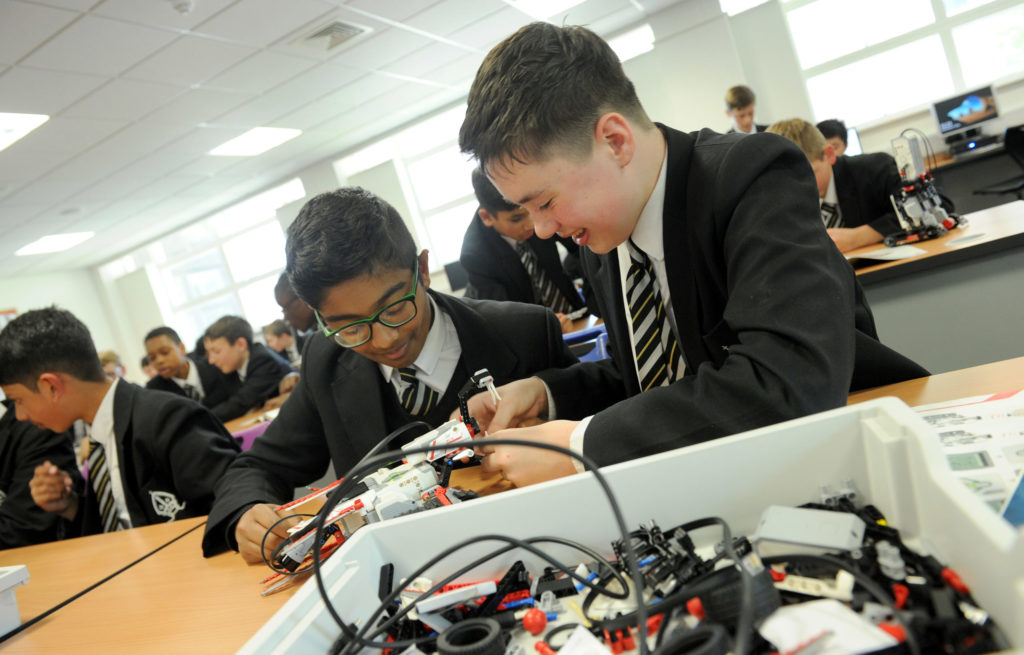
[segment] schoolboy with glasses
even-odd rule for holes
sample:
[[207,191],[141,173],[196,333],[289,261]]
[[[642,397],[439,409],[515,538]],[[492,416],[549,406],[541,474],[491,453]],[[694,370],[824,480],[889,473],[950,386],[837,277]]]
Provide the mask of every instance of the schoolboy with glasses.
[[[340,476],[388,434],[415,419],[436,426],[444,423],[457,407],[457,393],[473,372],[486,367],[498,383],[509,382],[549,368],[569,366],[576,361],[564,343],[556,317],[541,306],[456,298],[431,291],[427,250],[419,252],[398,211],[372,193],[359,188],[343,188],[308,200],[287,232],[286,271],[299,298],[313,308],[319,329],[304,350],[302,377],[275,421],[219,482],[203,545],[208,557],[231,546],[250,562],[261,562],[261,539],[279,517],[273,507],[293,498],[294,490],[324,476],[330,462]],[[268,537],[265,545],[268,553],[284,538],[289,522],[282,522]]]

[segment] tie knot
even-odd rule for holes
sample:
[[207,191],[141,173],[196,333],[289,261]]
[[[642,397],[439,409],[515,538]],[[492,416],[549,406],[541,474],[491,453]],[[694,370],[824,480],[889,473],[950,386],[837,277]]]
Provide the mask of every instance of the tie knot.
[[411,367],[400,368],[399,373],[401,378],[406,381],[410,381],[416,378],[417,372],[415,367],[409,366]]

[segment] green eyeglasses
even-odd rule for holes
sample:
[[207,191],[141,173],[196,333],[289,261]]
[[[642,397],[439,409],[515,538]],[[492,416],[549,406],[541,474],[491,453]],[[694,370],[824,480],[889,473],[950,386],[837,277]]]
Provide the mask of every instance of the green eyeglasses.
[[391,328],[396,328],[407,323],[416,317],[418,311],[415,300],[418,284],[418,260],[414,263],[413,272],[413,285],[410,293],[385,306],[371,317],[353,322],[331,331],[318,311],[314,310],[314,314],[318,324],[324,335],[329,338],[333,338],[337,344],[345,348],[353,348],[364,344],[372,338],[372,327],[375,322]]

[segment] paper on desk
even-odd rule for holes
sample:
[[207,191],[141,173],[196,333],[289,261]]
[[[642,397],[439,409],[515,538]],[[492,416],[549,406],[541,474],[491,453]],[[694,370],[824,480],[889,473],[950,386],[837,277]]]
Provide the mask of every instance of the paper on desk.
[[778,652],[794,652],[804,647],[821,655],[851,655],[876,651],[896,645],[897,640],[837,600],[823,599],[781,607],[771,614],[758,629],[761,635],[775,646]]
[[847,259],[870,259],[882,261],[895,261],[915,257],[926,253],[925,250],[909,245],[901,245],[891,248],[885,247],[875,250],[857,254],[846,254]]
[[[977,494],[997,512],[1005,512],[1015,490],[1020,486],[1024,462],[1024,389],[1012,392],[966,398],[918,407],[914,408],[936,432],[954,474],[966,486]],[[1016,514],[1007,512],[1006,517],[1010,521]]]

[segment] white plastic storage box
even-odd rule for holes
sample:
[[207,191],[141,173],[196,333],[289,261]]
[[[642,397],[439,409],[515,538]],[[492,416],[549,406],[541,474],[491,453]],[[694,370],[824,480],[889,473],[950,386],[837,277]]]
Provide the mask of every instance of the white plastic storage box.
[[[1015,646],[1024,648],[1024,533],[1003,520],[952,476],[933,431],[911,410],[898,399],[884,398],[601,469],[616,493],[630,531],[652,518],[664,529],[709,515],[727,519],[734,535],[752,535],[763,510],[770,504],[795,505],[819,500],[822,484],[840,488],[849,479],[859,494],[859,502],[876,504],[910,547],[926,550],[958,572],[982,607],[995,618]],[[611,556],[611,542],[619,537],[608,503],[593,475],[583,474],[364,527],[324,565],[325,582],[339,613],[347,622],[365,621],[379,603],[377,595],[381,565],[395,565],[395,584],[427,561],[433,554],[473,535],[506,534],[522,538],[550,535],[576,540]],[[295,653],[326,652],[339,633],[311,578],[239,652],[246,653]],[[522,559],[531,572],[542,570],[544,561],[515,550],[463,576],[467,582],[500,577],[516,559]],[[436,580],[454,571],[456,567],[499,546],[494,541],[466,549],[463,558],[445,560],[424,574]],[[565,562],[580,561],[579,553],[557,546],[540,546]],[[707,545],[721,539],[717,528],[707,528],[692,535]]]

